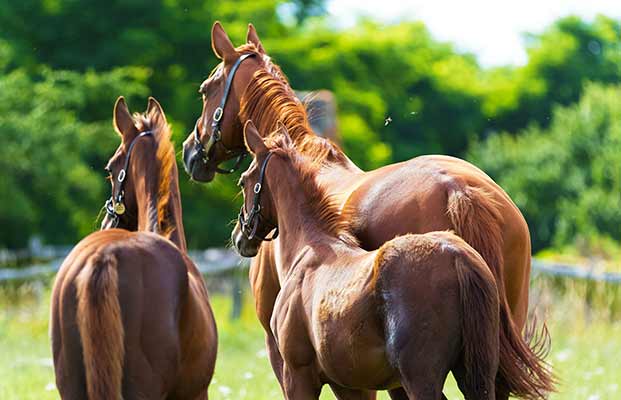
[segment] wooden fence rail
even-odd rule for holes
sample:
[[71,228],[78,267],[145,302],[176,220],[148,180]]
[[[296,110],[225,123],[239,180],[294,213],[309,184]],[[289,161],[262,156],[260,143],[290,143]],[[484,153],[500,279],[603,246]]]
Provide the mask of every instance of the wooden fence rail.
[[[221,248],[213,248],[201,251],[193,250],[188,253],[202,272],[206,275],[230,272],[238,268],[246,268],[249,264],[248,260],[240,257],[232,250]],[[566,265],[537,259],[533,259],[532,265],[533,273],[566,277],[574,279],[586,280],[616,284],[621,284],[621,274],[615,273],[605,273],[595,272],[590,268],[574,265]],[[39,276],[52,274],[57,271],[64,257],[70,249],[64,249],[64,255],[61,251],[49,252],[57,257],[47,263],[40,263],[24,268],[0,268],[0,281],[23,280],[31,279]]]

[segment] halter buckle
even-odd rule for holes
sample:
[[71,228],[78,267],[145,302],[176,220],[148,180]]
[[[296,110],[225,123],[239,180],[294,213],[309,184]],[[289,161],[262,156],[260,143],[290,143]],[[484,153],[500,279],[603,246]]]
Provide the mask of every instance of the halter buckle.
[[253,190],[255,194],[259,194],[261,190],[262,186],[260,182],[257,182],[255,185]]
[[122,169],[119,173],[119,175],[117,179],[118,182],[121,183],[125,180],[126,174],[125,169]]

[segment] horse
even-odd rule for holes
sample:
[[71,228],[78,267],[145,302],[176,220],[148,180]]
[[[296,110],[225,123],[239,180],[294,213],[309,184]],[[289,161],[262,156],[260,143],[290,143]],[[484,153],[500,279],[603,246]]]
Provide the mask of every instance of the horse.
[[[279,128],[279,134],[264,140],[250,120],[245,127],[246,144],[254,159],[239,181],[244,199],[231,240],[242,255],[261,245],[260,241],[278,237],[279,258],[276,263],[281,289],[275,303],[270,327],[283,360],[283,389],[286,399],[318,399],[323,385],[328,383],[339,399],[370,398],[369,390],[400,389],[405,392],[399,397],[420,400],[443,400],[442,390],[447,374],[452,371],[466,400],[494,400],[499,361],[500,335],[499,328],[500,314],[509,314],[508,305],[500,302],[495,278],[481,256],[461,238],[448,231],[403,235],[386,242],[379,249],[368,251],[360,247],[340,209],[338,202],[322,187],[317,178],[321,166],[298,152],[283,126]],[[519,358],[515,356],[500,374],[511,392],[514,383],[532,379]],[[518,333],[513,331],[515,341],[521,340]]]
[[63,399],[109,400],[114,399],[208,399],[208,389],[214,370],[217,348],[216,326],[206,287],[200,272],[187,255],[174,148],[170,140],[171,131],[162,108],[155,99],[150,97],[146,113],[131,116],[124,100],[121,96],[114,106],[114,127],[122,142],[106,166],[112,186],[112,196],[105,204],[106,214],[100,231],[91,234],[79,242],[63,262],[56,277],[52,293],[50,331],[57,387]]
[[[203,96],[202,113],[183,145],[183,157],[185,169],[195,181],[210,182],[217,172],[228,173],[237,168],[246,153],[243,137],[243,124],[249,120],[255,121],[261,134],[270,135],[281,121],[301,153],[319,163],[318,180],[337,201],[361,247],[367,250],[376,249],[399,234],[452,230],[481,254],[497,280],[501,304],[507,303],[511,314],[501,314],[500,369],[505,363],[501,360],[510,357],[510,348],[521,348],[521,342],[511,342],[523,329],[527,320],[531,249],[529,229],[520,211],[505,192],[493,180],[477,167],[461,159],[438,155],[423,156],[370,171],[362,171],[332,141],[316,136],[311,130],[304,107],[296,98],[283,72],[268,56],[253,26],[249,24],[246,44],[235,49],[220,23],[216,22],[212,29],[212,49],[221,61],[210,77],[201,84],[199,91]],[[269,329],[272,310],[280,290],[275,263],[280,256],[274,243],[267,243],[260,247],[250,269],[250,278],[258,316],[266,332],[266,343],[270,360],[281,385],[282,361],[274,338]],[[532,344],[539,356],[531,359],[524,352],[525,366],[537,380],[536,388],[524,386],[511,394],[527,397],[529,393],[554,390],[553,378],[543,360],[550,344],[545,333],[541,342]],[[509,395],[506,382],[497,381],[497,399],[507,399]],[[237,157],[234,169],[221,169],[218,164]]]

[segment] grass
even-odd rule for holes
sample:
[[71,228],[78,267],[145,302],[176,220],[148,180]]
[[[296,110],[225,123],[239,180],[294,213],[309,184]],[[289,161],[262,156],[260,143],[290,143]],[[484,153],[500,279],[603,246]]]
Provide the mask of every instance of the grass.
[[[581,299],[582,292],[575,290],[563,290],[561,298],[551,293],[551,289],[539,279],[534,283],[545,288],[544,292],[534,290],[539,308],[548,309],[548,324],[552,338],[552,352],[549,359],[562,381],[559,393],[552,395],[551,399],[613,400],[621,398],[621,382],[617,364],[621,357],[621,322],[612,322],[609,313],[604,310],[588,310]],[[0,399],[6,400],[59,399],[55,387],[48,335],[49,289],[47,284],[36,283],[15,287],[0,287]],[[228,296],[214,295],[211,302],[217,315],[220,339],[218,359],[215,376],[210,388],[210,399],[266,399],[283,398],[272,372],[264,349],[263,332],[255,317],[251,301],[247,296],[241,318],[233,322],[229,318],[231,304]],[[449,399],[463,399],[451,378],[445,387],[445,393]],[[335,398],[326,387],[322,395],[322,400]],[[379,399],[387,399],[386,394],[380,394]]]

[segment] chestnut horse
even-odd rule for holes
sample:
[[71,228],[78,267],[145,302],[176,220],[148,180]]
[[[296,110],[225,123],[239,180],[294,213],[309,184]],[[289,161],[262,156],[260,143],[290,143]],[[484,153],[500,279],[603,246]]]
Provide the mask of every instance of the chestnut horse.
[[[203,109],[194,130],[184,143],[184,166],[195,181],[212,181],[220,162],[245,154],[242,125],[249,120],[255,121],[261,134],[270,134],[282,120],[300,152],[321,165],[318,175],[321,184],[337,201],[361,247],[368,250],[376,249],[398,235],[444,230],[453,230],[481,254],[497,280],[500,302],[508,304],[512,315],[501,314],[500,369],[511,348],[520,344],[511,342],[524,327],[527,318],[531,249],[529,231],[522,214],[504,191],[482,171],[468,162],[456,158],[436,155],[420,157],[367,172],[361,170],[331,141],[316,136],[310,128],[304,107],[296,98],[283,73],[266,53],[253,26],[249,25],[247,43],[235,49],[220,24],[215,22],[212,31],[212,49],[222,62],[200,88],[203,98]],[[262,246],[251,267],[250,278],[255,297],[257,314],[266,331],[266,342],[271,363],[281,384],[282,360],[269,327],[273,307],[280,289],[275,261],[280,257],[276,246],[267,244]],[[538,389],[552,389],[552,380],[542,357],[527,358],[524,367],[536,377]],[[498,381],[497,398],[506,399],[509,395],[505,382]],[[526,396],[533,392],[533,388],[523,387],[512,394]]]
[[[261,245],[254,237],[262,238],[273,229],[279,234],[277,268],[281,290],[276,300],[270,326],[283,361],[282,380],[286,399],[318,399],[323,384],[329,384],[339,399],[361,399],[370,397],[368,390],[402,389],[401,398],[421,400],[443,399],[442,390],[447,374],[452,371],[466,400],[494,400],[499,361],[499,320],[501,314],[509,314],[507,303],[500,303],[495,278],[479,254],[461,238],[448,231],[403,235],[386,242],[378,250],[368,251],[360,248],[340,210],[340,205],[331,198],[317,179],[320,166],[297,152],[284,127],[279,128],[280,134],[264,140],[250,121],[246,125],[245,136],[249,151],[255,156],[254,161],[239,181],[245,199],[231,239],[243,255]],[[522,342],[523,349],[510,349],[512,357],[505,359],[499,377],[511,392],[517,392],[524,381],[537,388],[537,384],[524,365],[522,356],[536,358]],[[521,342],[519,332],[513,329],[511,342]],[[540,397],[545,393],[533,392],[531,397]]]
[[[170,140],[171,133],[161,106],[151,97],[146,114],[131,116],[122,97],[117,100],[114,111],[114,126],[123,141],[106,167],[110,174],[113,195],[106,205],[107,215],[102,224],[102,231],[91,234],[78,243],[62,264],[55,281],[53,290],[50,328],[57,387],[63,399],[117,400],[144,399],[208,399],[207,391],[214,369],[217,345],[216,327],[206,288],[200,272],[187,256],[174,148]],[[112,227],[125,228],[104,230]]]

